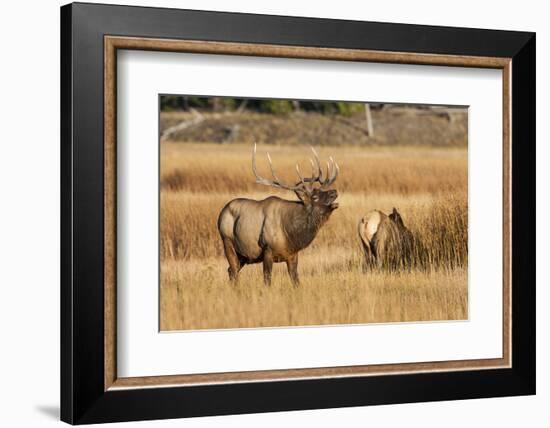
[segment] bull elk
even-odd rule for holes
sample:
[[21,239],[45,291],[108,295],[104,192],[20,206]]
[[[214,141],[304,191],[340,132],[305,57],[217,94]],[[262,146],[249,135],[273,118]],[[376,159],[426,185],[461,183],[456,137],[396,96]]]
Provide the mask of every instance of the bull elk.
[[289,275],[294,285],[299,285],[298,268],[298,253],[312,243],[320,228],[324,225],[338,205],[335,201],[338,195],[337,190],[327,188],[335,182],[339,172],[338,164],[330,156],[325,175],[317,154],[312,147],[313,157],[311,161],[312,173],[310,177],[303,177],[297,163],[296,170],[299,180],[296,185],[286,184],[278,178],[272,163],[271,156],[267,153],[272,179],[263,178],[258,174],[256,164],[256,144],[252,156],[252,169],[256,179],[256,183],[294,192],[299,199],[294,201],[272,196],[262,200],[255,200],[242,198],[234,199],[227,203],[220,213],[218,220],[218,229],[223,243],[225,255],[229,264],[228,273],[231,281],[236,281],[243,266],[248,264],[263,263],[263,274],[265,285],[271,285],[272,267],[273,263],[286,262]]
[[365,267],[383,267],[394,270],[400,267],[408,267],[412,261],[414,240],[412,233],[405,226],[401,216],[394,207],[392,213],[388,215],[378,210],[373,210],[360,220],[358,227],[359,236],[362,242],[365,258]]

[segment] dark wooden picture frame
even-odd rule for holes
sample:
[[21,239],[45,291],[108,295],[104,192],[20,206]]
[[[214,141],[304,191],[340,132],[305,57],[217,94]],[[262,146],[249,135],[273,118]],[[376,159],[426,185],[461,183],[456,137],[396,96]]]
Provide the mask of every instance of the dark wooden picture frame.
[[[61,419],[73,424],[334,407],[534,394],[535,384],[535,35],[531,33],[242,14],[83,4],[62,6],[61,13],[61,253]],[[116,367],[116,49],[128,49],[297,58],[476,67],[501,69],[503,74],[503,266],[503,355],[502,359],[434,362],[373,366],[359,366],[139,378],[117,378]]]

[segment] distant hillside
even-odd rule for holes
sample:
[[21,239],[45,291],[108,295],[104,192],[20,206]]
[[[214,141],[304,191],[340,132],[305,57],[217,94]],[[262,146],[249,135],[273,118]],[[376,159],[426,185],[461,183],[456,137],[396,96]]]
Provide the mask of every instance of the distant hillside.
[[462,147],[467,146],[468,122],[466,109],[441,109],[394,106],[380,109],[372,109],[373,136],[368,135],[364,114],[356,114],[348,117],[337,114],[327,114],[297,111],[286,114],[270,114],[247,111],[219,113],[193,111],[189,112],[162,112],[160,119],[160,130],[163,140],[186,142],[209,142],[226,143],[237,142],[274,144],[365,145],[407,145],[456,146]]

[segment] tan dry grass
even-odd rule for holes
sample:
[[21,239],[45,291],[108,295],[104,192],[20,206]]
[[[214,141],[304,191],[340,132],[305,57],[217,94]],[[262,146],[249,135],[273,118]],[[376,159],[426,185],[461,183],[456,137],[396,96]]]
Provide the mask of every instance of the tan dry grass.
[[[414,193],[453,194],[464,192],[467,188],[467,151],[463,149],[436,149],[432,147],[406,147],[396,148],[341,146],[317,148],[321,159],[326,159],[331,155],[336,159],[341,168],[341,173],[338,179],[337,187],[340,192],[354,192],[368,195],[379,194],[395,194],[410,195]],[[183,190],[196,193],[205,192],[240,194],[244,192],[260,192],[266,194],[275,192],[256,184],[251,169],[251,155],[252,145],[246,144],[217,145],[203,143],[199,144],[163,143],[161,151],[161,188],[171,190]],[[265,154],[266,150],[270,153],[282,179],[293,181],[297,180],[294,167],[298,161],[306,171],[311,153],[307,146],[271,146],[258,148],[258,167],[260,174],[269,175]]]
[[[217,217],[222,207],[234,197],[262,198],[277,192],[254,183],[250,165],[251,146],[247,145],[223,145],[162,143],[161,156],[161,329],[167,330],[404,321],[462,319],[467,318],[467,150],[422,148],[373,148],[337,147],[320,149],[320,157],[334,155],[342,169],[338,184],[340,206],[310,246],[300,253],[299,270],[303,285],[297,290],[292,289],[283,264],[275,266],[273,287],[267,291],[261,283],[260,265],[244,267],[239,287],[231,287],[227,280],[227,267],[216,225]],[[362,252],[357,234],[357,222],[372,208],[389,212],[394,205],[399,209],[407,225],[423,243],[422,258],[427,262],[426,269],[392,274],[385,272],[361,273]],[[296,159],[307,161],[308,152],[306,147],[269,147],[279,171],[292,171]],[[287,193],[278,192],[282,197],[294,198]]]
[[376,272],[363,276],[358,264],[352,261],[349,267],[337,257],[333,261],[329,250],[322,256],[310,254],[301,261],[302,282],[297,289],[292,286],[281,263],[274,270],[274,281],[270,288],[263,286],[260,265],[249,266],[243,270],[239,283],[233,286],[228,283],[224,270],[219,267],[225,262],[219,258],[204,260],[189,260],[184,263],[168,262],[163,266],[165,275],[161,290],[161,330],[238,328],[346,324],[417,321],[454,320],[467,318],[467,285],[465,269],[442,270],[427,273],[418,271],[401,273]]

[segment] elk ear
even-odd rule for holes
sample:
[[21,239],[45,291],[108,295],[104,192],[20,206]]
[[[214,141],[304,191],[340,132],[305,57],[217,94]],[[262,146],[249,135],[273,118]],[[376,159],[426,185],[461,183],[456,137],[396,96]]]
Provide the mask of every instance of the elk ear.
[[399,214],[395,207],[393,207],[393,209],[392,213],[395,215],[399,215]]
[[311,199],[309,195],[306,191],[301,189],[297,189],[296,191],[295,189],[295,193],[300,200],[305,203],[308,202],[310,202]]

